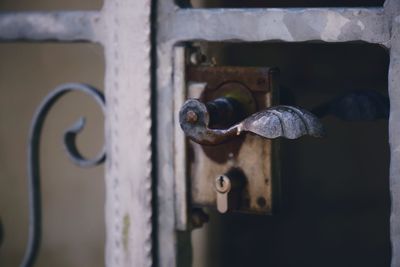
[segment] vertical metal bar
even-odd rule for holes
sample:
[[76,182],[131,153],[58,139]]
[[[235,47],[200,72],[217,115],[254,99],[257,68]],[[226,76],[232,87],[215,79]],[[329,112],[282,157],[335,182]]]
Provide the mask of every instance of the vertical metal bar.
[[181,46],[174,47],[174,71],[173,75],[174,99],[174,165],[175,197],[175,208],[176,212],[175,217],[176,229],[183,231],[187,230],[188,218],[187,219],[188,214],[187,183],[187,171],[186,139],[184,134],[179,125],[179,112],[186,99],[186,90],[185,67],[185,47]]
[[106,261],[106,266],[132,266],[149,267],[153,265],[152,242],[152,167],[151,72],[151,24],[150,20],[152,0],[106,0],[102,11],[104,15],[104,24],[107,28],[103,42],[105,47],[106,69],[105,81],[106,85],[107,112],[106,127],[107,151],[108,158],[106,168],[106,226],[107,230]]
[[390,53],[389,82],[390,111],[389,124],[389,139],[391,155],[390,156],[390,181],[391,203],[390,230],[391,234],[392,252],[391,266],[396,267],[400,266],[400,17],[396,17],[393,23]]

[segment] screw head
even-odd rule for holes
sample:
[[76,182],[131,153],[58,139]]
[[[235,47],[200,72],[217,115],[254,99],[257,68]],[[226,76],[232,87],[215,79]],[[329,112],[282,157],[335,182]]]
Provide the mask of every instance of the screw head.
[[217,177],[215,181],[215,187],[217,191],[217,192],[222,193],[226,193],[230,191],[231,187],[231,182],[229,178],[225,175],[221,175]]
[[198,118],[198,116],[194,111],[190,110],[186,113],[186,122],[190,123],[194,123],[197,122]]
[[191,53],[189,59],[190,59],[190,63],[194,65],[198,65],[205,62],[206,60],[206,56],[199,51],[194,51],[196,52]]

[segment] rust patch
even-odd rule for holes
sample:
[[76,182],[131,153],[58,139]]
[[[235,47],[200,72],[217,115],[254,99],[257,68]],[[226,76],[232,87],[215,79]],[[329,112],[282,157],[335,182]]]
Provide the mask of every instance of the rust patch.
[[[275,204],[274,199],[278,198],[279,190],[273,194],[274,187],[279,184],[279,173],[272,167],[278,156],[276,147],[279,141],[267,140],[252,134],[248,134],[233,139],[226,143],[214,146],[203,146],[191,141],[188,146],[189,152],[189,174],[191,190],[191,202],[193,206],[204,207],[216,207],[217,195],[214,185],[216,177],[226,174],[233,169],[237,169],[243,172],[245,180],[236,206],[235,211],[265,214],[272,214]],[[231,67],[221,67],[192,66],[187,68],[188,82],[195,82],[208,83],[202,92],[194,92],[189,89],[188,98],[199,96],[202,101],[206,102],[225,95],[233,91],[239,96],[254,99],[254,103],[249,103],[248,108],[250,114],[277,104],[277,70],[273,68]],[[250,94],[251,98],[247,97],[243,88]]]
[[127,251],[128,249],[129,239],[130,223],[130,219],[129,214],[125,214],[123,218],[122,236],[122,242],[124,250]]

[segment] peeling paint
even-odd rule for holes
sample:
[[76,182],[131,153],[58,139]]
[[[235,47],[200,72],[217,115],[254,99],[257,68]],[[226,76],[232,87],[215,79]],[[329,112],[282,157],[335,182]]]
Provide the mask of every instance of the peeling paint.
[[361,30],[364,30],[365,29],[365,25],[360,21],[357,21],[357,25],[360,26]]
[[327,16],[327,24],[323,31],[322,30],[321,37],[324,41],[325,40],[331,41],[338,40],[339,35],[341,35],[343,27],[348,23],[350,22],[350,19],[335,13],[328,13]]

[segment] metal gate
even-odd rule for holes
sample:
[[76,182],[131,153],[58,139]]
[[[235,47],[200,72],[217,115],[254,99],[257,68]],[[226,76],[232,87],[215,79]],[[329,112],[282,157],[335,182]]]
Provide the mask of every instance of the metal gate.
[[[106,61],[106,145],[107,159],[106,172],[107,198],[106,211],[107,235],[106,258],[107,266],[177,266],[180,253],[179,246],[181,240],[176,231],[176,194],[174,178],[179,170],[174,168],[174,145],[173,138],[176,125],[174,115],[175,95],[173,82],[174,47],[183,42],[199,41],[252,42],[303,42],[307,41],[338,42],[361,41],[383,45],[390,49],[389,93],[391,101],[389,128],[391,152],[390,185],[392,200],[391,226],[392,266],[400,266],[400,89],[400,1],[387,0],[383,7],[362,8],[230,9],[188,9],[178,7],[173,0],[162,0],[155,4],[148,0],[106,0],[103,9],[98,12],[93,11],[5,13],[0,13],[0,37],[1,41],[20,40],[26,41],[95,42],[104,45]],[[131,224],[128,231],[123,230],[127,220]],[[152,172],[153,163],[157,170]],[[152,195],[156,201],[152,205]]]

